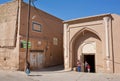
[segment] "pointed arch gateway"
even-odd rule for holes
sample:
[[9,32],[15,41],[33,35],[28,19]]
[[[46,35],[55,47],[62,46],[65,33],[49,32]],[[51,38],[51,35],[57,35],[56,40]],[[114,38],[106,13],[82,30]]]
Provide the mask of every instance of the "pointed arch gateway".
[[[72,68],[76,67],[76,63],[78,59],[82,62],[82,65],[85,61],[89,61],[89,62],[93,69],[90,71],[95,72],[96,67],[95,66],[95,62],[96,55],[100,54],[101,50],[101,44],[102,46],[101,42],[102,42],[100,37],[98,33],[95,31],[89,28],[84,28],[82,29],[75,34],[71,40],[69,44],[70,44],[70,67]],[[82,69],[82,71],[85,71],[84,66],[83,64]],[[99,50],[96,49],[100,48],[99,49]],[[91,59],[92,61],[90,61]],[[94,62],[93,64],[92,62],[93,62]]]

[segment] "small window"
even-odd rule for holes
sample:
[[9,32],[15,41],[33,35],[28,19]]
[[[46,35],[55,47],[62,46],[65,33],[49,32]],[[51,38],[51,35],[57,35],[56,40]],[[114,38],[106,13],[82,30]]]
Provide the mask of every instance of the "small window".
[[58,45],[58,38],[54,37],[53,40],[53,45]]
[[41,30],[42,27],[41,24],[40,24],[37,22],[32,22],[32,30],[34,31],[41,32],[42,28]]

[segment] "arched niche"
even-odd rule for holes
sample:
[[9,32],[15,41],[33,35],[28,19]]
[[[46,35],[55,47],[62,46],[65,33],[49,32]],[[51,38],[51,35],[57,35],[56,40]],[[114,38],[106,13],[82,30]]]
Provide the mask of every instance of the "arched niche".
[[77,58],[78,59],[81,57],[76,57],[81,55],[78,55],[78,51],[80,54],[86,53],[85,54],[89,53],[94,54],[92,53],[96,53],[96,43],[97,41],[101,41],[101,39],[98,33],[95,31],[89,28],[84,28],[79,31],[77,32],[76,33],[72,38],[69,44],[70,44],[70,58],[69,56],[70,60],[70,67],[75,67],[76,65]]

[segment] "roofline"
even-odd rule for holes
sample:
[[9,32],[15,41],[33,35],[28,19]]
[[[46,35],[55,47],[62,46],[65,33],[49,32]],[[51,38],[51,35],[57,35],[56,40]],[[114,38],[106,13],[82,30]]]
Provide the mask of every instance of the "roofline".
[[9,2],[1,3],[0,6],[3,6],[10,3],[15,2],[17,1],[7,1]]
[[85,17],[73,19],[64,21],[62,22],[65,23],[70,22],[78,20],[82,20],[92,18],[104,16],[110,16],[111,14],[112,13],[107,13],[105,14],[97,15]]
[[[64,20],[51,14],[45,11],[38,8],[31,5],[30,6],[48,15],[50,15],[50,16],[55,18],[61,21],[65,21]],[[4,3],[0,4],[0,6],[5,6],[3,5],[9,4],[15,2],[17,2],[17,0],[13,1],[11,1]],[[23,1],[21,2],[27,5],[29,4]]]
[[[62,19],[55,16],[45,11],[38,8],[34,6],[30,5],[32,7],[48,15],[57,19],[61,21],[64,21]],[[23,1],[22,3],[26,4],[27,5],[29,4]]]

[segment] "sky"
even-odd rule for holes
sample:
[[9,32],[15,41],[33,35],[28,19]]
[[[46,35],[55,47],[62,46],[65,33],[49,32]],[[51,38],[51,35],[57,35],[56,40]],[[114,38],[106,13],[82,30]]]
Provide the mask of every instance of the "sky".
[[[79,18],[90,16],[98,15],[102,14],[111,13],[120,15],[120,0],[33,0],[36,7],[46,12],[59,18],[63,20],[67,20]],[[12,1],[13,0],[0,0],[0,4],[1,4]],[[25,0],[23,1],[27,2],[30,0]]]

